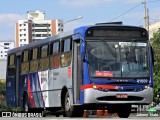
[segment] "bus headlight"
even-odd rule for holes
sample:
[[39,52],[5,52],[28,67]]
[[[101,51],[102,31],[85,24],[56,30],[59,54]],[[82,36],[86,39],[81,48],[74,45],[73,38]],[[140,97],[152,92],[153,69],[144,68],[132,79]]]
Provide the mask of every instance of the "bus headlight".
[[96,89],[97,88],[96,85],[93,85],[93,88]]
[[147,89],[150,87],[146,86],[143,88]]

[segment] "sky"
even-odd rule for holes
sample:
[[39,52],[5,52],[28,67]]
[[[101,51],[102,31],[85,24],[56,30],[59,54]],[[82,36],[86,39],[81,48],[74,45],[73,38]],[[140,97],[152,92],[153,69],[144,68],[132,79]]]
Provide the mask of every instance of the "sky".
[[[64,22],[77,18],[79,16],[83,16],[83,18],[75,21],[69,22],[64,25],[65,31],[72,29],[79,26],[97,24],[95,23],[114,22],[121,21],[124,23],[122,24],[130,25],[143,26],[144,24],[144,3],[143,5],[144,0],[0,0],[0,41],[14,41],[15,39],[15,25],[17,21],[23,19],[27,19],[27,12],[29,11],[33,11],[37,10],[45,12],[45,19],[60,19],[64,20]],[[147,2],[147,7],[149,10],[149,18],[150,23],[152,23],[160,20],[160,0],[146,0]]]

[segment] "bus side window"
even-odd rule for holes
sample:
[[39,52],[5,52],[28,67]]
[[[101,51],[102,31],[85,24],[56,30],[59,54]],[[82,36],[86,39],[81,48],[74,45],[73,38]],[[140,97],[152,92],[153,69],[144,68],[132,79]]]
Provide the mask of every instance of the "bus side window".
[[61,45],[61,67],[65,67],[70,65],[72,57],[72,43],[71,38],[66,38],[68,39],[62,40]]
[[21,74],[27,74],[29,71],[29,51],[27,50],[23,52],[22,55],[22,59],[21,70]]
[[60,42],[58,41],[55,42],[50,44],[50,69],[53,69],[51,68],[55,69],[59,67],[60,59],[59,55],[60,51]]
[[40,49],[40,56],[39,65],[39,69],[40,71],[47,70],[49,67],[49,56],[48,58],[49,54],[48,50],[49,51],[48,49],[50,48],[48,46],[50,45],[43,45],[45,46],[41,46]]
[[38,48],[35,48],[31,50],[30,53],[30,72],[34,72],[38,70]]
[[8,71],[7,69],[8,73],[8,76],[15,76],[16,72],[15,67],[15,55],[10,55],[8,58]]

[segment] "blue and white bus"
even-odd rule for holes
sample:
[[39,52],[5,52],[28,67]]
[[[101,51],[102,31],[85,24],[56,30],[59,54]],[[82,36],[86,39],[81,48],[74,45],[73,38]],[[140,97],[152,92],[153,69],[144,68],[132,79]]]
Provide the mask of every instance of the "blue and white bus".
[[72,117],[73,116],[82,116],[84,109],[106,109],[111,113],[117,112],[119,117],[125,118],[130,116],[131,109],[131,105],[146,105],[151,103],[153,98],[153,57],[147,30],[146,29],[134,26],[128,26],[121,24],[109,24],[99,24],[88,26],[83,26],[75,29],[69,32],[65,32],[42,40],[36,41],[24,46],[13,49],[8,52],[8,53],[6,84],[6,90],[7,104],[13,107],[19,107],[27,111],[33,108],[38,108],[42,110],[48,110],[53,111],[64,110],[64,116]]

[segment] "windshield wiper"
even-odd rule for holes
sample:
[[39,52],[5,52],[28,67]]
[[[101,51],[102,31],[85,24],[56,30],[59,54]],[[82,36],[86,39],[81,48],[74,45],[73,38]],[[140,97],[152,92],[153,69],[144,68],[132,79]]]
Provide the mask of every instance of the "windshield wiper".
[[101,40],[107,48],[109,52],[110,52],[113,57],[116,57],[116,54],[115,53],[112,49],[108,44],[109,43],[105,42],[105,40]]

